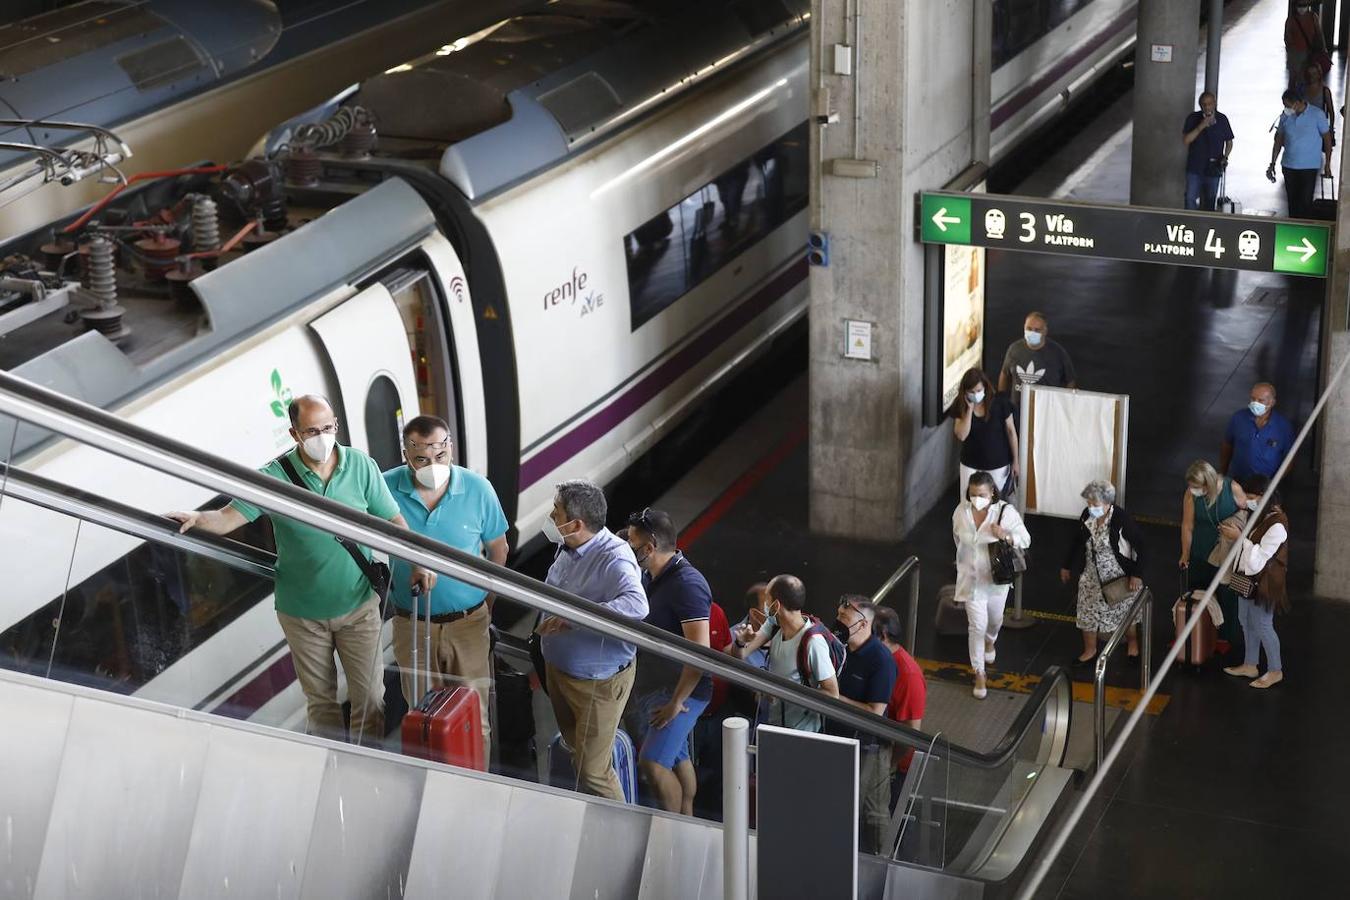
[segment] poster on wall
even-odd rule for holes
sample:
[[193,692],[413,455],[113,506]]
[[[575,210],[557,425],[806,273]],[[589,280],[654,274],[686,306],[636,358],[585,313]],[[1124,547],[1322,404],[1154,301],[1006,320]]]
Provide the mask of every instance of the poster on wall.
[[956,399],[962,376],[970,369],[982,365],[985,304],[985,252],[983,248],[947,245],[943,249],[942,309],[942,389],[941,410],[947,410]]

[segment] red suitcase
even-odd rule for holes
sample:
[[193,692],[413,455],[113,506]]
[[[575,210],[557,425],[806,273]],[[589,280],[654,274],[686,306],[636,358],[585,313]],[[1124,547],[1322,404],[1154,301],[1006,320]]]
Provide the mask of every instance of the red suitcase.
[[402,742],[404,754],[440,763],[486,771],[479,694],[469,686],[429,690],[415,708],[408,711],[402,722]]
[[422,684],[418,656],[418,610],[421,591],[414,587],[412,595],[414,607],[411,617],[412,694],[422,698],[404,717],[401,730],[403,754],[445,764],[486,771],[479,695],[474,689],[463,686],[452,688],[430,689],[430,598],[428,598],[425,624],[424,647],[428,668],[425,693],[419,690]]

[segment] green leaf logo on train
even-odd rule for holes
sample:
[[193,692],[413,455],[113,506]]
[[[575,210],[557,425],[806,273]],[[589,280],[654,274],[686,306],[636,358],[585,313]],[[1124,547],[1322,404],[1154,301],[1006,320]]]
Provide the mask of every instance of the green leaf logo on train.
[[270,376],[270,381],[274,399],[270,402],[270,407],[275,416],[279,418],[285,418],[288,414],[287,410],[293,398],[292,392],[284,386],[278,369],[273,369]]

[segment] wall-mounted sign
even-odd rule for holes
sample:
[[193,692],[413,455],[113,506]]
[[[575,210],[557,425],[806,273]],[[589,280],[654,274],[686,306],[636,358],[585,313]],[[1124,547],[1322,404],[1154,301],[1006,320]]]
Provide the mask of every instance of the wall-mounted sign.
[[947,192],[925,192],[920,195],[920,238],[922,242],[1215,268],[1240,269],[1319,277],[1327,275],[1331,227],[1320,223],[1116,205],[1086,204],[1014,196]]
[[867,361],[872,360],[872,333],[873,323],[859,320],[845,320],[845,345],[844,354],[845,358]]
[[1174,45],[1168,44],[1150,44],[1151,56],[1151,61],[1157,63],[1171,63],[1173,60],[1173,53]]
[[981,365],[983,353],[983,338],[985,303],[984,280],[985,261],[983,248],[948,245],[943,248],[942,311],[942,409],[948,409],[956,398],[961,380],[966,371]]

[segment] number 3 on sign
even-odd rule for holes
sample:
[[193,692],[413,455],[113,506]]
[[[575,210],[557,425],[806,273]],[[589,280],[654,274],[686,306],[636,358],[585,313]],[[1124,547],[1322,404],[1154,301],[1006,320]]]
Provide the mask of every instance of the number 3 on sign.
[[1020,242],[1028,243],[1036,240],[1035,218],[1033,214],[1026,212],[1020,213],[1020,220],[1022,224],[1022,234],[1018,236]]
[[1209,229],[1204,246],[1204,250],[1213,254],[1218,260],[1226,252],[1221,239],[1216,238],[1216,234],[1214,229]]

